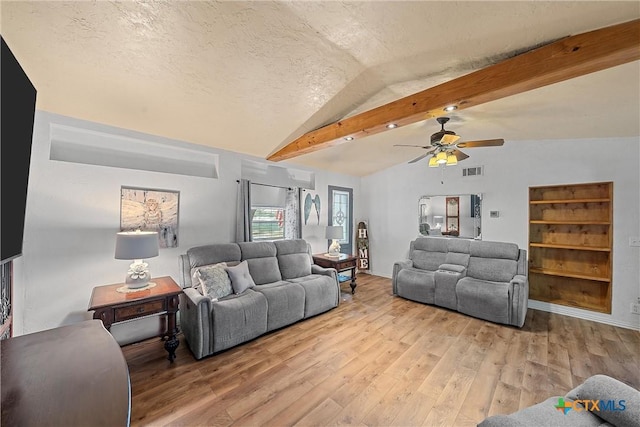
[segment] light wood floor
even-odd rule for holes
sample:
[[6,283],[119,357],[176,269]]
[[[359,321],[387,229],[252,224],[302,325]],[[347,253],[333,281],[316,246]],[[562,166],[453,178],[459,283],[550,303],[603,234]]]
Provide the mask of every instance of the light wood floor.
[[182,337],[175,363],[169,364],[161,340],[155,339],[122,347],[130,369],[132,391],[131,425],[282,426],[296,425],[425,426],[474,426],[489,415],[512,412],[554,396],[562,395],[593,374],[602,373],[612,376],[636,388],[640,388],[640,332],[530,309],[523,329],[493,324],[451,311],[406,300],[392,295],[390,279],[359,274],[357,292],[352,298],[347,285],[343,284],[341,305],[335,309],[200,361],[194,359]]

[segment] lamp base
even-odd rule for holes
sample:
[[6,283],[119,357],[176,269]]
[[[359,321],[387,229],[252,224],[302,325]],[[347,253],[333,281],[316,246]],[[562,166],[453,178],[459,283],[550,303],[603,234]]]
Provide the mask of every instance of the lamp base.
[[149,283],[151,277],[147,276],[143,279],[131,279],[130,276],[127,276],[125,282],[127,288],[132,289],[137,289],[146,287]]
[[340,244],[339,244],[337,239],[332,239],[332,243],[329,247],[329,253],[326,255],[333,257],[339,257],[340,255]]
[[141,288],[146,287],[149,282],[151,277],[149,271],[148,264],[140,260],[136,260],[130,264],[125,281],[127,288],[132,289],[137,289]]

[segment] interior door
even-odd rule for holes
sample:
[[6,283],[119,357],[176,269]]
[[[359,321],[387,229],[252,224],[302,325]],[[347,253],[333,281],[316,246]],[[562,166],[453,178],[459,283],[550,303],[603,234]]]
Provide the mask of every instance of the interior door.
[[[353,254],[353,189],[344,187],[328,186],[328,193],[329,204],[328,213],[328,225],[343,226],[343,238],[339,240],[341,248],[340,253]],[[328,246],[332,243],[329,240]]]

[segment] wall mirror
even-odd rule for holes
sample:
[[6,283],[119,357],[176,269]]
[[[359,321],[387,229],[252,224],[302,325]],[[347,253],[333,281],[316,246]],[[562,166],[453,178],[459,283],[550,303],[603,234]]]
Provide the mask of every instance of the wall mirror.
[[419,198],[419,235],[443,236],[473,239],[481,239],[481,210],[482,194],[458,194],[456,195],[445,195],[423,196]]

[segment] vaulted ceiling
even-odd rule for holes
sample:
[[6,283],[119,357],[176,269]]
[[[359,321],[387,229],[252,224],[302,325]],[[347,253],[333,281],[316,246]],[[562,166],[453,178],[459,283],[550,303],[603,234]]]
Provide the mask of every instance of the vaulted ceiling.
[[[38,89],[38,108],[65,115],[253,155],[264,158],[309,131],[490,66],[515,55],[565,37],[640,18],[640,2],[634,1],[539,2],[432,1],[356,2],[320,1],[269,2],[109,2],[8,2],[0,2],[0,32]],[[635,61],[454,112],[447,127],[466,140],[504,138],[507,144],[525,140],[624,137],[640,137],[640,62]],[[394,143],[424,145],[440,125],[429,119],[290,159],[289,163],[362,176],[420,156],[420,149],[394,147]]]

